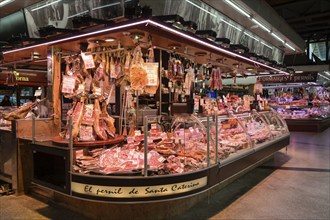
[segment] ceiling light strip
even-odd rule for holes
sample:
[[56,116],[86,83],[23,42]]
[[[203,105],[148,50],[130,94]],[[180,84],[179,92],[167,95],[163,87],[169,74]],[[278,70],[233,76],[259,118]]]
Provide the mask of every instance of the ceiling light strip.
[[287,43],[284,44],[291,49],[291,50],[296,51],[294,47],[293,47]]
[[243,31],[241,29],[228,22],[223,19],[220,20],[222,21],[228,25],[238,30],[239,31]]
[[89,10],[88,10],[81,12],[67,17],[67,18],[71,18],[84,14],[89,12]]
[[242,59],[267,68],[270,69],[277,71],[281,73],[290,74],[288,73],[283,71],[267,65],[256,61],[254,61],[248,58],[232,52],[221,48],[217,46],[206,42],[192,36],[186,34],[177,30],[152,20],[146,19],[148,20],[144,20],[126,24],[118,26],[87,33],[66,38],[56,40],[39,44],[34,45],[21,48],[7,51],[4,51],[3,54],[6,54],[13,53],[34,48],[42,46],[47,46],[59,43],[76,39],[86,37],[93,35],[105,33],[106,32],[119,30],[127,28],[138,25],[144,24],[149,25],[147,24],[152,24],[157,27],[160,27],[168,31],[177,35],[193,41],[213,49],[220,52],[224,53],[233,57],[237,57]]
[[93,10],[91,11],[100,9],[113,6],[118,5],[122,2],[117,2],[115,3],[114,3],[106,5],[101,6],[94,8],[91,9]]
[[255,19],[253,17],[251,20],[255,23],[260,27],[266,31],[270,33],[272,31],[264,25]]
[[263,42],[260,43],[271,49],[273,49],[271,46]]
[[246,32],[244,32],[244,34],[253,39],[257,41],[258,41],[260,40],[256,38]]
[[0,3],[0,7],[2,7],[14,1],[15,0],[5,0],[1,2]]
[[242,14],[248,17],[249,19],[251,16],[237,5],[233,3],[233,2],[229,0],[225,0],[225,2],[235,9]]
[[283,43],[284,43],[284,40],[279,37],[279,36],[274,33],[271,33],[273,36]]
[[207,10],[192,2],[188,0],[185,1],[187,2],[194,6],[207,13],[214,17],[216,17],[216,15],[215,14],[210,12]]
[[63,0],[57,0],[52,2],[51,2],[47,4],[37,7],[32,9],[31,11],[35,11],[41,9],[45,7],[47,7],[54,4],[59,2]]
[[201,40],[186,34],[169,27],[162,24],[156,22],[152,20],[149,20],[150,23],[156,26],[158,26],[169,31],[170,32],[174,33],[183,37],[191,40],[200,44],[208,47],[218,51],[229,55],[234,57],[238,57],[242,59],[267,68],[280,72],[281,73],[288,74],[290,74],[286,72],[272,67],[262,63],[255,61],[252,60],[248,58],[232,52],[226,50],[214,45]]

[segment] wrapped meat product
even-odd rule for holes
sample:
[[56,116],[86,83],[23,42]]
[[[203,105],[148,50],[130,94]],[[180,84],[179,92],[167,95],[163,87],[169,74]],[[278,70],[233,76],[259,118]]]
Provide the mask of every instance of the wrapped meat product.
[[146,86],[148,82],[147,73],[143,65],[143,62],[141,48],[138,46],[137,46],[134,52],[132,64],[130,68],[130,76],[131,88],[135,90],[142,90]]

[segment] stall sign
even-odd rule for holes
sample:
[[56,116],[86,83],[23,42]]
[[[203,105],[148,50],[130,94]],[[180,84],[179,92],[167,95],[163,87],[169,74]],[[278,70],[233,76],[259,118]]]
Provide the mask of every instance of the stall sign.
[[99,197],[120,198],[137,198],[152,197],[167,196],[171,195],[184,193],[198,189],[207,186],[207,176],[204,177],[184,182],[175,183],[164,185],[142,186],[106,186],[87,184],[80,183],[74,182],[71,183],[71,188],[73,192],[86,195]]
[[158,70],[159,64],[157,63],[146,63],[145,62],[144,67],[147,73],[147,77],[148,81],[147,86],[158,86]]
[[[19,85],[19,82],[28,82],[41,83],[46,83],[47,81],[47,74],[42,72],[27,72],[19,70],[18,71],[14,71],[14,73],[16,80],[18,83]],[[6,79],[9,71],[7,70],[0,72],[0,82],[6,82]]]
[[257,81],[261,82],[262,83],[289,83],[308,82],[316,82],[317,78],[317,73],[315,72],[310,72],[306,73],[296,74],[280,75],[262,76],[257,77]]

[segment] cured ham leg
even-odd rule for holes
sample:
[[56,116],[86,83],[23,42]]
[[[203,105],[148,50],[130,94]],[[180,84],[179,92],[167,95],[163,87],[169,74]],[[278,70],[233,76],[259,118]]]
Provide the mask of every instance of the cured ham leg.
[[109,115],[106,109],[107,104],[105,103],[107,102],[102,102],[102,118],[105,122],[107,126],[107,130],[109,133],[109,130],[111,134],[108,134],[113,137],[114,137],[115,133],[116,133],[116,129],[114,125],[115,120]]
[[35,102],[24,105],[17,109],[12,112],[11,112],[7,114],[3,114],[3,118],[6,120],[22,119],[26,117],[26,116],[32,108],[38,105],[38,103],[39,103],[46,100],[46,98],[44,98],[39,101],[35,101]]
[[73,140],[77,140],[78,135],[80,130],[80,127],[82,122],[84,110],[84,97],[82,97],[80,101],[81,102],[78,102],[74,110],[72,120],[73,127],[72,132],[72,136]]
[[[100,126],[100,112],[101,114],[100,104],[98,99],[95,99],[94,102],[94,109],[93,113],[94,121],[93,128],[94,126],[94,131],[98,138],[102,140],[107,140],[107,135],[104,129]],[[104,124],[102,123],[101,123],[102,126]]]

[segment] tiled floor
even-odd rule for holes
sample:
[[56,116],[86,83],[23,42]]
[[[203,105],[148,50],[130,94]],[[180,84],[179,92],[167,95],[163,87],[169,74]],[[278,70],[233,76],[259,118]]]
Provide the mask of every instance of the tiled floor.
[[[177,218],[186,220],[197,219],[231,219],[235,220],[246,219],[272,220],[275,219],[298,220],[315,220],[330,219],[330,128],[322,133],[313,133],[291,132],[291,143],[289,147],[276,153],[274,159],[266,163],[238,179],[208,199],[198,204],[193,208]],[[2,196],[0,199],[0,220],[20,219],[24,220],[45,219],[84,219],[82,216],[60,207],[57,204],[44,202],[29,196]]]

